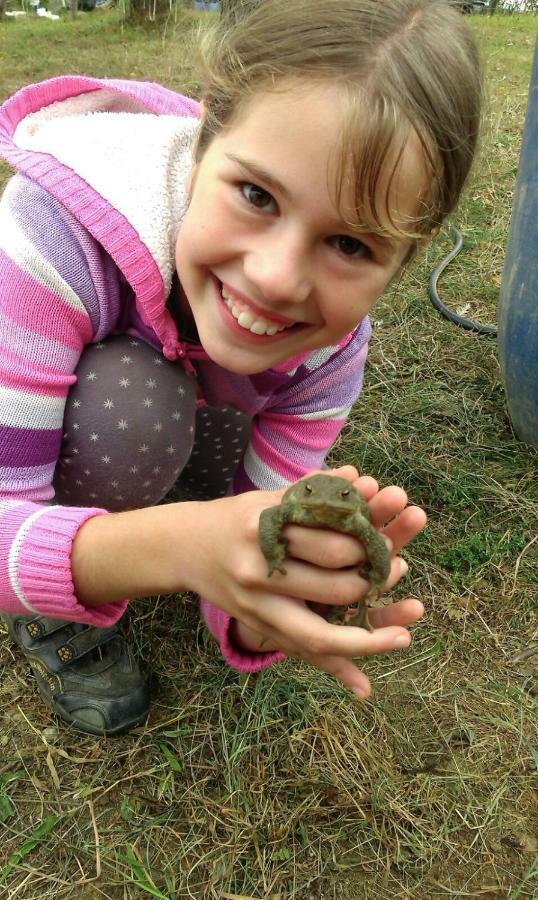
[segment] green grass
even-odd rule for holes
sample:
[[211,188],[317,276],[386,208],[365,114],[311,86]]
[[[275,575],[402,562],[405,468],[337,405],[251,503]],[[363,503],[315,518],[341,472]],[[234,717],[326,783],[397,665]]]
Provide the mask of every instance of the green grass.
[[[535,701],[536,656],[523,655],[536,644],[537,546],[537,453],[514,437],[506,410],[495,340],[460,330],[439,317],[425,295],[429,272],[450,244],[448,232],[440,236],[375,310],[376,325],[363,396],[333,454],[334,461],[352,461],[384,483],[400,482],[429,513],[428,529],[409,549],[410,575],[394,595],[413,594],[424,599],[428,615],[415,629],[411,651],[365,662],[374,684],[373,701],[360,706],[328,677],[292,660],[247,680],[226,668],[200,623],[193,597],[144,601],[131,616],[129,628],[137,653],[152,679],[153,707],[149,726],[110,742],[82,736],[56,723],[36,694],[26,664],[5,640],[0,655],[3,696],[0,775],[0,895],[16,899],[191,898],[426,900],[439,897],[517,900],[538,894]],[[447,303],[484,322],[494,322],[525,110],[537,18],[530,16],[472,17],[486,62],[489,101],[480,160],[454,220],[465,234],[465,249],[441,279],[440,292]],[[21,20],[0,25],[1,92],[5,96],[28,81],[64,72],[140,77],[196,92],[188,40],[197,16],[182,12],[164,33],[120,30],[111,10],[57,22]]]

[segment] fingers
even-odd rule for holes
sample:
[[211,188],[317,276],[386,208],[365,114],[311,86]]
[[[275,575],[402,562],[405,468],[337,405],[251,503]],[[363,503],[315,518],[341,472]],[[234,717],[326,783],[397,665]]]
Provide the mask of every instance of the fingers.
[[415,506],[411,506],[405,508],[397,518],[393,519],[383,530],[383,536],[389,538],[392,544],[394,553],[397,553],[419,534],[420,531],[425,527],[427,520],[426,514],[422,508]]
[[326,529],[316,529],[295,525],[286,525],[284,533],[288,541],[287,556],[327,569],[338,569],[355,566],[367,558],[366,550],[355,536]]
[[[409,632],[401,625],[388,625],[371,632],[352,626],[341,626],[329,623],[300,601],[290,603],[288,598],[275,596],[267,600],[263,608],[263,617],[265,621],[264,634],[290,655],[310,660],[315,656],[336,655],[350,659],[356,656],[369,656],[407,647],[412,639]],[[406,619],[404,611],[399,619]]]
[[405,491],[397,486],[393,485],[381,489],[373,496],[369,502],[369,506],[372,525],[378,529],[384,526],[405,509],[408,501],[408,497]]
[[[368,580],[360,576],[356,568],[343,568],[331,569],[291,558],[286,560],[286,574],[275,571],[268,580],[268,589],[276,595],[313,602],[347,606],[359,602],[369,589],[370,585]],[[399,567],[396,562],[393,569],[399,573]],[[400,575],[394,577],[394,584]]]
[[361,700],[367,699],[371,693],[371,683],[367,676],[352,661],[335,656],[326,655],[314,657],[308,661],[321,670],[333,676],[356,695]]
[[389,605],[372,609],[369,611],[369,618],[371,625],[375,628],[383,628],[389,626],[401,626],[405,627],[414,623],[420,619],[424,614],[424,606],[419,600],[412,598],[407,599],[393,603]]
[[[316,538],[303,549],[294,551],[294,541],[290,538],[289,552],[291,557],[286,560],[286,574],[274,572],[267,586],[277,594],[320,604],[341,605],[353,605],[362,599],[371,587],[370,581],[359,573],[356,565],[367,558],[366,550],[353,538],[346,537],[343,541],[342,536],[327,532],[316,532]],[[408,571],[408,566],[403,558],[396,556],[391,559],[390,571],[383,589],[384,592],[392,589]],[[319,534],[327,536],[326,543],[319,539]],[[389,550],[392,544],[388,540]],[[300,555],[304,558],[295,558]]]

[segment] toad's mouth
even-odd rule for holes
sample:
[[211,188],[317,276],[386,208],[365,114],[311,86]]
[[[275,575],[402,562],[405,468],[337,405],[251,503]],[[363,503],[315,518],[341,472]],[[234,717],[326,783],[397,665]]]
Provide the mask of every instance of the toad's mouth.
[[336,500],[332,500],[329,502],[326,500],[308,500],[302,499],[300,502],[301,507],[313,513],[320,512],[325,513],[327,509],[330,509],[332,513],[339,514],[343,516],[349,513],[351,508],[349,503],[347,504],[344,502],[340,503]]
[[255,335],[262,336],[272,336],[302,327],[304,323],[283,320],[280,316],[278,321],[274,318],[267,317],[261,312],[255,309],[224,284],[220,282],[220,294],[225,305],[239,326],[243,329]]

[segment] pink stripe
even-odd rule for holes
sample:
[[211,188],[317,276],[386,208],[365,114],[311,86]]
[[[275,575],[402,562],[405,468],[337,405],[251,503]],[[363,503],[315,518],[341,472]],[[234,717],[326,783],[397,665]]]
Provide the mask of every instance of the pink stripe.
[[41,380],[38,373],[29,373],[25,374],[19,370],[12,373],[0,370],[0,385],[9,388],[43,396],[52,397],[57,397],[66,396],[70,387],[76,380],[76,375],[63,376],[63,384],[58,380],[58,384],[44,384]]
[[261,426],[261,432],[268,434],[271,441],[277,445],[283,441],[287,444],[298,445],[306,449],[326,451],[332,444],[340,432],[346,420],[342,419],[305,420],[298,417],[291,420],[289,416],[267,413]]
[[[32,355],[31,362],[35,375],[39,378],[39,384],[55,385],[61,386],[67,377],[71,378],[73,376],[66,376],[64,369],[52,368],[48,366],[37,364]],[[17,369],[20,371],[25,371],[30,363],[29,358],[5,347],[0,347],[0,371],[4,370]]]
[[5,611],[21,611],[21,605],[12,587],[7,566],[9,544],[14,538],[24,520],[37,508],[28,503],[10,505],[7,509],[0,507],[0,525],[3,537],[4,546],[1,560],[4,565],[0,569],[0,608]]
[[74,591],[71,569],[71,548],[78,528],[89,518],[96,515],[106,514],[105,510],[90,508],[49,507],[44,515],[36,519],[22,541],[17,562],[17,570],[21,589],[28,600],[42,615],[59,617],[103,627],[113,624],[121,617],[127,605],[125,601],[106,604],[95,609],[84,608],[78,601]]
[[[0,250],[0,262],[4,275],[3,289],[0,301],[6,315],[14,322],[34,333],[38,333],[48,338],[58,341],[71,348],[81,350],[92,338],[92,326],[88,315],[73,308],[60,297],[19,268],[7,255]],[[24,297],[26,302],[20,303],[19,297]]]
[[307,351],[289,358],[277,364],[272,367],[274,371],[284,373],[293,371],[306,361],[313,351]]
[[[268,439],[256,425],[252,431],[251,440],[253,449],[261,460],[271,469],[281,477],[293,482],[301,477],[309,470],[321,465],[327,450],[334,442],[341,429],[343,423],[333,420],[324,424],[324,437],[320,438],[318,430],[319,422],[312,423],[311,428],[302,428],[309,425],[304,420],[285,427],[281,425],[276,432],[272,429],[263,429]],[[289,450],[290,442],[297,450],[291,457]]]
[[256,428],[253,428],[251,439],[252,446],[254,450],[264,463],[274,472],[283,478],[289,481],[295,481],[304,473],[305,459],[303,454],[295,461],[277,451],[272,444],[266,441]]
[[24,357],[4,346],[0,348],[0,384],[16,390],[24,390],[47,396],[57,397],[66,395],[70,387],[76,380],[76,375],[68,374],[62,370],[36,365],[33,358]]
[[28,517],[31,513],[35,511],[35,508],[31,502],[19,503],[15,501],[6,507],[0,505],[0,519],[3,531],[11,531],[16,532],[24,519]]

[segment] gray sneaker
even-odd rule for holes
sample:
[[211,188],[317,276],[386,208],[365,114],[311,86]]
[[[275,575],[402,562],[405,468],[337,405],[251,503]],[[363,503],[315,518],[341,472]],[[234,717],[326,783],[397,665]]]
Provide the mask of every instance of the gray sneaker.
[[3,614],[1,618],[7,625],[10,636],[23,651],[33,670],[40,692],[50,707],[63,719],[85,732],[97,735],[118,735],[143,722],[149,713],[149,689],[124,638],[116,627],[102,629],[63,620],[38,616],[31,618]]

